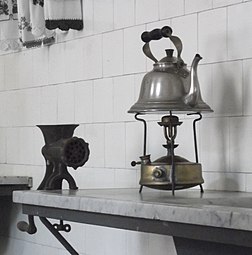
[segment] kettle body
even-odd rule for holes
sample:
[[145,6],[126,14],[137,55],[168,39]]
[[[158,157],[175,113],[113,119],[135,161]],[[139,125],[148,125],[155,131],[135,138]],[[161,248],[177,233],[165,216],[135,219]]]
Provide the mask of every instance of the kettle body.
[[[144,32],[142,35],[142,40],[146,42],[143,47],[143,51],[146,56],[154,61],[153,69],[145,75],[142,81],[139,97],[137,102],[130,108],[129,113],[160,113],[169,111],[182,112],[191,112],[212,111],[210,107],[202,101],[197,72],[198,63],[202,59],[200,55],[196,54],[192,62],[191,69],[189,70],[181,57],[182,47],[182,42],[177,36],[173,36],[171,28],[166,26],[161,29],[156,29],[151,32]],[[163,37],[168,37],[173,43],[177,51],[177,57],[173,57],[173,49],[166,49],[166,56],[158,61],[151,52],[149,43],[152,39],[157,40]]]

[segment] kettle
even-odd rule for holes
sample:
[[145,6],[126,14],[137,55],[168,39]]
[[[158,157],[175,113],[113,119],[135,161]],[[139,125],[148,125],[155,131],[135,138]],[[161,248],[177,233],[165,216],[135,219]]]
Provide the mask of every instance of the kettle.
[[[141,36],[142,41],[145,42],[143,49],[144,54],[149,58],[154,61],[153,70],[147,73],[144,77],[142,81],[139,97],[137,102],[130,108],[129,113],[160,113],[170,111],[181,112],[212,112],[212,109],[202,100],[197,73],[198,62],[202,59],[200,55],[196,54],[192,62],[190,70],[189,70],[181,57],[182,49],[182,42],[179,37],[172,35],[172,30],[169,26],[165,26],[160,29],[155,29],[150,32],[143,32]],[[173,56],[173,49],[166,49],[166,56],[158,61],[153,55],[150,48],[150,40],[158,40],[162,38],[169,38],[174,45],[177,52],[177,57]]]

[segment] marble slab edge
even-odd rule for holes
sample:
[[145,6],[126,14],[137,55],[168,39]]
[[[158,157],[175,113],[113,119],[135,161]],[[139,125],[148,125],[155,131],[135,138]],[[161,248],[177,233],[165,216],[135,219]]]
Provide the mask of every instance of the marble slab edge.
[[[89,194],[83,195],[78,195],[78,192],[68,192],[32,191],[13,191],[13,202],[17,203],[48,207],[99,213],[123,216],[158,220],[183,223],[225,228],[241,230],[252,231],[252,209],[244,208],[237,208],[229,206],[211,205],[190,205],[154,202],[142,201],[140,199],[130,199],[130,195],[127,199],[121,199],[115,195],[109,197],[98,196],[100,195],[93,196]],[[136,190],[135,197],[139,196]],[[102,194],[102,189],[97,194],[100,192]]]

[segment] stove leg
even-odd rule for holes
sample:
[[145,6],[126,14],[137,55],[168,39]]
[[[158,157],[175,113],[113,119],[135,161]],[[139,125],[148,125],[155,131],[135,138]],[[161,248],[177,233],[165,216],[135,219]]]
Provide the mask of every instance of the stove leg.
[[198,185],[200,186],[200,192],[203,193],[204,193],[204,190],[202,184]]
[[230,255],[235,255],[239,254],[246,255],[251,255],[252,253],[252,248],[248,247],[238,246],[230,244],[217,243],[205,241],[197,240],[190,239],[177,237],[173,237],[175,246],[176,247],[177,255]]

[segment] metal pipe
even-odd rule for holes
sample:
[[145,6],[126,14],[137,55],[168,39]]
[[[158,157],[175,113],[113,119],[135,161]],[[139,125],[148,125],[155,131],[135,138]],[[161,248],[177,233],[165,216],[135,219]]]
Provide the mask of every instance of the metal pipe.
[[195,159],[196,163],[200,162],[198,160],[198,154],[197,139],[196,125],[196,121],[197,122],[202,119],[202,114],[199,112],[195,113],[190,113],[186,115],[197,115],[195,114],[199,115],[199,118],[195,119],[194,118],[193,125],[193,129],[194,141],[195,155]]
[[145,120],[138,117],[138,115],[141,115],[138,113],[136,114],[135,115],[135,119],[139,121],[143,122],[144,128],[144,141],[143,152],[143,156],[146,156],[146,147],[147,133],[147,125]]
[[[195,160],[197,164],[199,162],[198,158],[198,154],[197,139],[196,124],[196,122],[200,121],[202,118],[202,114],[199,112],[195,113],[190,113],[186,115],[197,115],[195,114],[199,115],[199,118],[195,119],[194,118],[193,125],[193,130],[194,140],[195,156]],[[202,184],[198,185],[200,186],[200,189],[201,193],[204,193],[204,190]]]
[[[171,141],[171,176],[172,192],[173,197],[175,194],[175,170],[174,153],[174,138],[175,138],[172,131],[173,131],[173,127],[171,121],[170,124],[169,128],[171,133],[170,137]],[[172,117],[172,113],[170,110],[170,117]]]

